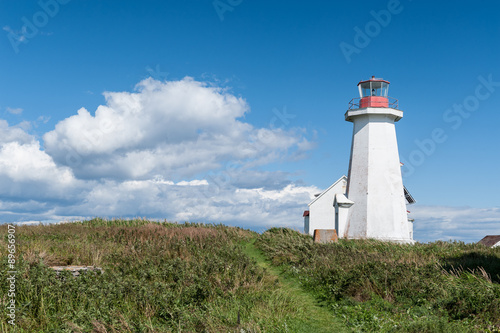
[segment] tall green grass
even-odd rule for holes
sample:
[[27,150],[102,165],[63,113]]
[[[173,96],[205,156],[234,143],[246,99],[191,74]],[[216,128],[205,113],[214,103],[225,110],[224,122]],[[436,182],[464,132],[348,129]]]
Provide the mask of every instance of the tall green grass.
[[[345,325],[357,332],[500,332],[500,248],[490,249],[480,245],[457,242],[437,242],[428,244],[400,245],[369,240],[347,241],[343,240],[333,244],[315,244],[310,237],[288,229],[274,228],[260,235],[250,231],[221,225],[181,224],[143,220],[107,220],[97,218],[89,221],[46,226],[21,226],[16,228],[17,261],[16,303],[17,309],[16,330],[11,329],[5,311],[0,311],[0,331],[5,332],[273,332],[293,332],[293,327],[302,327],[305,332],[311,320],[303,299],[278,281],[276,271],[284,271],[290,284],[296,282],[315,297],[335,317],[343,318]],[[0,307],[5,308],[7,300],[7,226],[0,226]],[[76,278],[67,272],[59,275],[51,269],[51,265],[93,265],[103,268],[103,272],[87,272]],[[256,239],[255,245],[280,269],[272,272],[261,267],[247,254],[254,250],[251,240]]]
[[[17,326],[16,332],[241,332],[285,332],[286,320],[296,315],[300,308],[291,295],[284,293],[274,277],[270,276],[243,252],[240,243],[257,235],[249,231],[216,225],[158,223],[144,220],[111,220],[95,219],[87,222],[42,226],[16,227],[16,237],[18,261],[16,265],[18,279],[16,284]],[[2,259],[0,270],[0,306],[5,310],[6,303],[7,237],[0,237],[0,252]],[[67,272],[57,275],[49,265],[95,265],[103,268],[103,273],[89,271],[76,278]],[[6,311],[0,311],[1,331],[13,331],[7,323]],[[7,235],[5,226],[0,226],[0,235]]]
[[500,332],[500,248],[490,249],[481,245],[458,242],[438,242],[427,244],[406,245],[394,244],[372,240],[344,240],[331,244],[316,244],[310,237],[288,229],[273,228],[264,233],[255,244],[272,260],[274,265],[282,266],[288,274],[300,280],[303,287],[310,291],[336,314],[344,317],[345,323],[356,331],[413,332]]

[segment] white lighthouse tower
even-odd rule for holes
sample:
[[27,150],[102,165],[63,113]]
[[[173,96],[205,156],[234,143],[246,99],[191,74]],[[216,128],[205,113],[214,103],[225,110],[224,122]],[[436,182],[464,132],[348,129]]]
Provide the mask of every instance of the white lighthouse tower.
[[403,111],[398,109],[397,100],[389,101],[388,92],[389,81],[373,77],[369,80],[358,82],[360,97],[350,101],[349,109],[345,114],[345,120],[353,123],[353,134],[346,193],[348,199],[354,203],[348,210],[346,223],[343,232],[339,237],[353,239],[373,238],[388,241],[407,243],[413,242],[408,220],[395,127],[395,123],[403,117]]

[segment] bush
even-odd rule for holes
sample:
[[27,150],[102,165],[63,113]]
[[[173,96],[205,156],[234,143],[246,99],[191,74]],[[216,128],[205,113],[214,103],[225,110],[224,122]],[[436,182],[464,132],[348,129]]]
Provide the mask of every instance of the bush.
[[[16,227],[16,241],[18,251],[16,295],[17,313],[17,332],[54,332],[58,331],[87,332],[149,332],[153,331],[230,332],[239,327],[248,331],[268,330],[288,316],[296,315],[296,305],[291,297],[282,293],[274,279],[243,253],[240,243],[257,235],[249,231],[216,225],[156,223],[143,220],[112,220],[95,219],[86,222],[44,226]],[[98,265],[104,272],[87,272],[75,278],[68,271],[58,275],[49,265]],[[0,246],[1,256],[0,279],[4,282],[7,274],[6,239],[2,237]],[[7,323],[6,311],[1,311],[0,322]],[[1,283],[0,295],[6,295],[6,283]],[[281,316],[276,314],[283,309],[289,310]],[[237,323],[238,313],[241,317],[241,323]],[[4,229],[0,229],[2,235],[7,235]]]
[[387,331],[428,332],[500,330],[500,288],[498,276],[500,264],[500,251],[475,244],[465,244],[461,242],[438,242],[427,244],[403,245],[371,240],[341,240],[337,243],[325,244],[314,243],[311,237],[288,229],[272,229],[262,234],[256,244],[277,265],[281,265],[287,273],[298,278],[304,288],[314,293],[319,300],[344,317],[347,324],[361,331]]

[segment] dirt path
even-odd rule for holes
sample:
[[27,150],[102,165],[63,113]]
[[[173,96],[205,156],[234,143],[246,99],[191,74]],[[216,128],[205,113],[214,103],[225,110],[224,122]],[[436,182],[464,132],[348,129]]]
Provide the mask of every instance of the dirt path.
[[289,277],[285,277],[281,269],[272,265],[262,252],[254,246],[255,238],[245,244],[243,250],[247,255],[255,260],[259,266],[265,269],[268,273],[277,277],[283,289],[288,293],[296,298],[298,303],[303,305],[303,312],[300,317],[290,324],[290,332],[312,332],[316,333],[327,332],[350,332],[342,323],[340,319],[334,316],[334,314],[324,307],[319,305],[312,295],[302,289],[299,283],[296,279]]

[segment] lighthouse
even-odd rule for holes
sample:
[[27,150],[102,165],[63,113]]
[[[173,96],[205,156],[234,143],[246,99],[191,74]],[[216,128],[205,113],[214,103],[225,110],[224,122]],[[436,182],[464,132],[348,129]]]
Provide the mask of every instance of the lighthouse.
[[401,243],[413,243],[413,219],[409,219],[406,206],[415,203],[414,199],[403,185],[402,180],[395,125],[403,116],[403,111],[398,109],[398,101],[388,97],[389,81],[373,78],[358,83],[360,97],[351,100],[344,120],[353,123],[353,131],[348,176],[342,176],[327,189],[315,195],[314,199],[308,204],[309,209],[304,212],[304,232],[322,241],[325,235],[331,235],[335,230],[335,238],[352,239],[365,239],[370,238]]
[[347,211],[345,225],[339,237],[351,239],[362,239],[369,238],[404,243],[412,243],[412,231],[408,221],[406,206],[407,200],[402,180],[395,125],[403,116],[403,111],[398,109],[398,101],[388,97],[389,81],[372,77],[371,79],[358,82],[359,98],[352,99],[349,104],[349,108],[345,114],[345,120],[353,123],[353,130],[351,152],[347,179],[346,194],[347,199],[352,202]]

